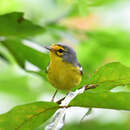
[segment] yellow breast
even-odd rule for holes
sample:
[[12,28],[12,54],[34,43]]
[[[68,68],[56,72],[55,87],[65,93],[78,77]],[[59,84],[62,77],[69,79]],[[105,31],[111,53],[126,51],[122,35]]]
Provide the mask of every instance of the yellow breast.
[[75,67],[71,64],[66,62],[63,62],[61,57],[56,56],[50,52],[50,60],[51,58],[50,63],[48,69],[48,79],[51,84],[56,88],[58,89],[69,90],[74,87],[75,87],[79,84],[81,80],[81,76],[80,72],[79,67]]

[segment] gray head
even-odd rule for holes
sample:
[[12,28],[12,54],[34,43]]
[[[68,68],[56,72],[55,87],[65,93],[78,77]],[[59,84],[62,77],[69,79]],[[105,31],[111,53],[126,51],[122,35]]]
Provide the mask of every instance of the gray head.
[[61,56],[64,62],[67,62],[72,64],[75,65],[77,64],[77,59],[75,51],[70,47],[66,45],[61,44],[57,44],[57,45],[62,47],[63,49],[64,47],[63,54],[62,56]]
[[62,58],[63,61],[66,62],[73,64],[75,66],[77,66],[78,62],[77,61],[76,53],[75,52],[72,48],[66,45],[62,44],[58,43],[60,44],[55,44],[50,47],[44,47],[50,50],[51,51],[55,52],[56,55]]

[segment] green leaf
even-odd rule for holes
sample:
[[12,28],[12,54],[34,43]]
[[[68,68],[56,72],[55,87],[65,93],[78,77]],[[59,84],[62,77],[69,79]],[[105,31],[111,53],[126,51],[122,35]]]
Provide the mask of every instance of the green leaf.
[[105,92],[99,91],[101,92],[91,91],[88,91],[84,92],[85,93],[79,95],[71,101],[69,105],[72,106],[88,107],[103,108],[111,109],[126,110],[130,110],[130,102],[128,102],[128,99],[130,99],[130,92]]
[[18,4],[17,0],[10,0],[12,1],[8,0],[0,0],[0,15],[3,14],[9,13],[12,12],[18,11],[19,4]]
[[[130,65],[130,55],[129,50],[130,52],[130,45],[129,47],[130,41],[129,32],[125,32],[124,30],[118,29],[106,29],[108,30],[102,29],[98,29],[100,30],[90,31],[89,31],[85,34],[86,38],[82,38],[80,39],[81,41],[80,47],[78,49],[78,53],[77,53],[79,61],[83,68],[85,74],[86,71],[87,76],[89,76],[100,66],[105,63],[116,61],[119,61],[125,65]],[[78,35],[81,35],[79,32]],[[87,77],[86,79],[88,79]]]
[[[45,92],[44,88],[45,88],[43,84],[39,85],[38,86],[37,82],[41,82],[42,81],[41,77],[40,79],[34,78],[34,76],[32,77],[31,75],[23,74],[23,71],[22,74],[18,72],[22,70],[20,68],[12,66],[9,67],[9,65],[4,64],[4,68],[0,63],[1,68],[0,73],[0,93],[3,93],[13,98],[14,98],[18,99],[16,100],[22,103],[33,102],[31,101],[36,101],[39,96]],[[32,80],[35,84],[36,82],[35,87],[37,88],[33,88],[33,85],[29,83],[31,82],[32,84]]]
[[8,60],[0,51],[0,58],[7,62],[8,62]]
[[87,6],[87,1],[85,0],[78,0],[78,4],[79,14],[82,16],[86,16],[87,12],[88,4]]
[[[126,122],[128,122],[128,121],[120,123],[119,124],[118,119],[116,123],[115,121],[113,122],[107,122],[107,120],[104,124],[104,122],[99,122],[98,119],[96,120],[88,120],[83,123],[78,124],[80,123],[66,124],[63,129],[64,130],[129,130],[129,127],[126,127],[130,124]],[[40,130],[44,130],[42,129],[37,129]]]
[[45,29],[39,26],[34,24],[28,20],[25,20],[23,17],[23,13],[12,13],[8,14],[2,15],[0,17],[0,36],[13,36],[22,37],[26,37],[42,33],[46,30]]
[[73,17],[74,16],[85,16],[89,13],[93,11],[93,9],[92,8],[100,6],[108,5],[113,4],[119,1],[117,0],[70,0],[71,5],[72,4],[69,12],[68,15],[69,16]]
[[119,0],[95,0],[91,1],[93,0],[88,0],[88,5],[91,6],[99,6],[111,4],[117,2]]
[[[70,105],[74,106],[89,107],[104,108],[111,109],[115,109],[130,110],[130,103],[127,101],[130,97],[130,91],[128,90],[125,92],[113,92],[107,91],[110,89],[118,86],[122,86],[129,85],[130,83],[130,68],[123,65],[118,62],[114,62],[105,65],[99,69],[93,77],[89,80],[88,84],[96,84],[97,86],[97,88],[93,90],[88,90],[86,91],[82,94],[78,95],[75,99],[71,101]],[[100,89],[100,91],[96,91],[99,89]]]
[[51,117],[54,112],[58,109],[58,105],[56,103],[46,102],[36,102],[34,103],[29,104],[18,106],[17,106],[8,112],[4,114],[0,115],[0,130],[15,130],[13,129],[18,130],[25,130],[32,129],[36,128],[42,124]]
[[102,86],[108,86],[112,87],[117,86],[122,86],[130,84],[130,67],[127,67],[118,62],[114,62],[107,64],[97,70],[97,72],[95,72],[95,73],[88,83],[89,84],[94,84]]
[[[125,50],[123,49],[127,50],[128,48],[128,51],[130,47],[128,46],[130,42],[129,32],[125,32],[124,30],[118,29],[108,29],[107,31],[103,29],[99,29],[99,30],[92,31],[88,31],[85,33],[88,38],[89,36],[89,40],[91,40],[95,42],[97,43],[95,44],[99,43],[97,44],[101,46],[99,47],[104,47],[105,50],[105,48],[108,49],[112,49],[119,50],[117,49]],[[121,43],[124,42],[124,44]]]
[[49,58],[47,53],[43,53],[28,46],[22,43],[22,41],[16,38],[10,38],[6,40],[3,43],[3,44],[10,52],[14,57],[19,65],[26,70],[25,65],[26,61],[28,61],[39,68],[41,71],[45,71],[42,73],[45,73],[46,68],[49,62]]

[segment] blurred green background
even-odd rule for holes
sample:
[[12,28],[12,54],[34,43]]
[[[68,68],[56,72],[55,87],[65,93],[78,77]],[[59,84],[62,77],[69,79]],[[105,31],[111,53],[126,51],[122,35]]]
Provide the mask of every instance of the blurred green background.
[[[130,66],[130,1],[128,0],[79,0],[11,0],[0,0],[0,71],[0,113],[7,112],[11,108],[17,105],[37,101],[50,101],[51,97],[55,90],[46,80],[45,69],[48,64],[49,59],[46,50],[44,50],[43,46],[61,42],[71,46],[76,50],[78,58],[83,68],[85,78],[89,78],[100,66],[113,61],[118,61],[127,66]],[[130,123],[129,112],[125,112],[112,110],[97,109],[93,109],[92,114],[88,116],[88,120],[81,124],[77,123],[87,110],[84,108],[70,108],[67,113],[66,125],[63,129],[67,130],[71,129],[77,130],[82,129],[93,130],[97,129],[104,130],[130,130]],[[57,99],[58,99],[64,96],[64,92],[58,92]]]

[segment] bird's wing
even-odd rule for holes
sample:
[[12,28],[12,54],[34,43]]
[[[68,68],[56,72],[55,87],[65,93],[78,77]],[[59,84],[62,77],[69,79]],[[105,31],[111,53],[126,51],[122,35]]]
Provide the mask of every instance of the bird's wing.
[[79,64],[81,63],[77,63],[77,67],[79,67],[79,72],[80,70],[81,75],[83,75],[83,70],[81,65]]

